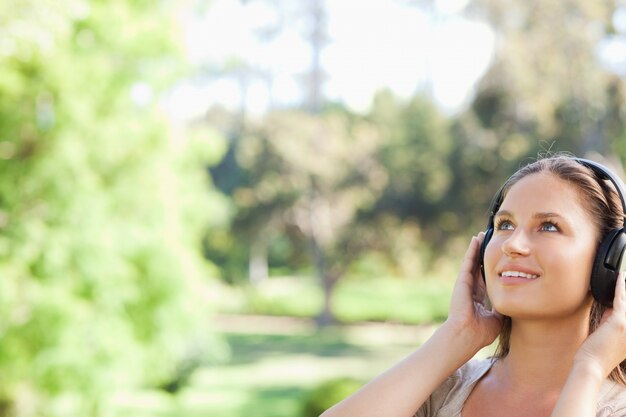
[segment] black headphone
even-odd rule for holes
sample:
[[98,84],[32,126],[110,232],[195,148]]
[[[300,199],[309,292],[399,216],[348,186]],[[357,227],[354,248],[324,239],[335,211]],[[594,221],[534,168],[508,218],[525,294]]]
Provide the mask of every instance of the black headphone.
[[[620,271],[623,256],[626,249],[626,229],[624,220],[622,227],[610,230],[599,245],[597,250],[592,269],[591,280],[591,290],[594,297],[598,302],[608,307],[612,307],[617,277]],[[592,170],[599,179],[611,181],[619,195],[623,210],[626,216],[626,204],[625,200],[626,188],[622,180],[601,164],[590,160],[572,157],[571,159]],[[488,224],[483,242],[480,249],[480,269],[485,280],[484,263],[484,257],[486,248],[494,232],[494,217],[503,201],[504,185],[494,197],[491,206]],[[506,180],[505,185],[510,181]]]

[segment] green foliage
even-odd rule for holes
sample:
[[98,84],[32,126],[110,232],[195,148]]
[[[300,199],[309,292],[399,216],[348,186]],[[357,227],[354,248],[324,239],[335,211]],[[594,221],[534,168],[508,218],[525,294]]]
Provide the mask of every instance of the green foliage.
[[321,384],[306,395],[303,402],[302,417],[317,417],[326,410],[340,401],[344,399],[360,388],[364,383],[350,378],[337,378],[325,382]]
[[410,207],[395,207],[405,216],[409,214],[427,220],[432,216],[433,205],[447,192],[451,178],[449,170],[446,164],[448,155],[453,149],[448,127],[448,121],[437,109],[431,100],[421,96],[417,96],[407,103],[400,102],[387,92],[381,92],[375,98],[373,107],[369,116],[385,134],[385,143],[379,152],[382,164],[387,170],[390,182],[382,199],[390,204],[406,204]]
[[[221,209],[222,202],[210,197],[204,168],[220,151],[192,140],[184,147],[167,137],[169,128],[159,113],[154,99],[182,68],[171,64],[177,56],[167,2],[151,2],[54,0],[3,2],[0,11],[4,29],[0,59],[0,290],[0,401],[7,406],[6,416],[105,416],[107,402],[116,390],[164,381],[174,375],[177,363],[186,357],[192,340],[206,341],[204,283],[205,268],[198,249],[201,234],[208,224],[207,213]],[[147,102],[132,101],[132,88],[139,84],[153,93]],[[213,342],[209,342],[204,352],[210,358]]]
[[615,115],[623,110],[624,102],[615,95],[616,85],[624,82],[606,71],[598,60],[598,44],[612,31],[610,20],[616,4],[608,1],[590,2],[579,1],[561,2],[517,2],[506,0],[480,0],[475,6],[480,9],[499,36],[503,45],[498,51],[493,64],[481,82],[472,108],[484,125],[497,137],[493,147],[495,155],[508,160],[523,158],[525,153],[517,154],[504,144],[511,139],[522,140],[530,155],[535,156],[542,143],[556,141],[555,149],[569,151],[579,155],[595,152],[605,155],[612,151],[611,146],[623,130],[623,121],[616,120]]
[[[313,267],[325,288],[330,288],[348,268],[351,259],[359,255],[366,247],[354,227],[360,211],[366,210],[374,204],[387,182],[386,172],[373,155],[382,143],[376,128],[363,118],[350,118],[347,114],[336,112],[317,115],[291,110],[273,112],[257,123],[253,123],[233,141],[231,150],[227,153],[221,168],[234,175],[219,177],[240,178],[241,182],[219,181],[231,194],[236,207],[230,236],[207,236],[205,252],[208,257],[224,266],[227,282],[240,282],[246,271],[241,269],[241,259],[248,259],[252,266],[254,260],[267,264],[270,250],[291,267],[298,266],[304,257]],[[250,273],[250,281],[258,280]]]

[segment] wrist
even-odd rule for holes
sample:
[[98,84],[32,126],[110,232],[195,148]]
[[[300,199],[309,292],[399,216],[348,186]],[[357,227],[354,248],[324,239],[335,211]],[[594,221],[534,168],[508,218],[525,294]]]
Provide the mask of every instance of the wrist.
[[484,347],[490,343],[485,342],[483,335],[476,331],[472,327],[460,322],[447,320],[447,321],[443,323],[439,330],[448,335],[455,345],[467,353],[471,357]]
[[569,374],[574,374],[578,377],[583,378],[588,381],[597,383],[599,386],[608,376],[609,372],[606,371],[601,364],[595,361],[588,358],[579,358],[575,357],[572,368]]
[[415,353],[433,358],[430,364],[433,369],[430,374],[438,382],[437,385],[468,361],[480,350],[477,346],[473,337],[468,337],[468,334],[461,328],[450,322],[444,322],[434,333]]
[[594,361],[577,357],[574,361],[565,384],[559,396],[559,398],[551,415],[553,417],[589,416],[596,415],[596,406],[599,393],[604,379],[604,375],[601,365]]

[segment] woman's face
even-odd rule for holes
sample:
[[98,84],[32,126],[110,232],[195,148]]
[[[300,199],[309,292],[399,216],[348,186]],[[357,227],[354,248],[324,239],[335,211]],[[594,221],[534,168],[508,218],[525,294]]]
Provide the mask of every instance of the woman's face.
[[590,276],[597,244],[597,229],[589,214],[584,207],[577,188],[547,171],[526,176],[510,188],[494,218],[494,233],[485,251],[485,270],[488,294],[495,309],[501,313],[516,318],[538,319],[564,317],[589,307],[592,301],[589,290]]

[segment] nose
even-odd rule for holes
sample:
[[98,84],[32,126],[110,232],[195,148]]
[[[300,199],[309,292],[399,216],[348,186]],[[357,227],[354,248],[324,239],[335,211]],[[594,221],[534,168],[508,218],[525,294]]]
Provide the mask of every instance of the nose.
[[530,248],[529,241],[525,232],[521,228],[517,228],[506,238],[502,244],[501,248],[504,254],[510,257],[523,256],[527,256],[530,252]]

